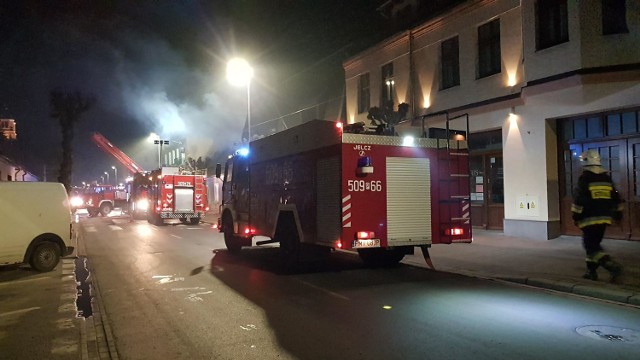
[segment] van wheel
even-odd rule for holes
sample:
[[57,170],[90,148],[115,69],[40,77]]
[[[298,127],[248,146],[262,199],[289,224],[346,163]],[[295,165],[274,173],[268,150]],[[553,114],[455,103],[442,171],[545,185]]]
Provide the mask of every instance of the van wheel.
[[40,272],[48,272],[54,269],[57,265],[59,261],[60,257],[60,252],[58,246],[55,244],[50,242],[46,242],[37,246],[31,255],[29,262],[32,268]]
[[111,204],[107,203],[103,203],[100,207],[100,212],[104,217],[108,216],[111,211],[112,211],[112,207]]

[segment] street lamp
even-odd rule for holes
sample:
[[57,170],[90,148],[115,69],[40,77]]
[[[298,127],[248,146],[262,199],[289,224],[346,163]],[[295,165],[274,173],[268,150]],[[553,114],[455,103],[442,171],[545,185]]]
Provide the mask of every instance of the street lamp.
[[117,168],[114,166],[110,167],[114,170],[114,182],[116,186],[118,185],[117,172]]
[[169,145],[169,140],[165,140],[157,139],[155,141],[154,139],[154,144],[159,145],[159,153],[158,157],[159,159],[159,167],[162,167],[162,162],[161,158],[162,154],[162,146],[165,145]]
[[246,60],[239,58],[233,58],[227,64],[227,79],[232,86],[246,86],[247,90],[247,129],[248,141],[250,144],[251,138],[250,99],[250,83],[254,73],[253,69]]
[[100,176],[101,180],[101,184],[104,184],[104,176]]
[[107,180],[107,184],[109,184],[109,173],[105,171],[104,173],[106,176]]

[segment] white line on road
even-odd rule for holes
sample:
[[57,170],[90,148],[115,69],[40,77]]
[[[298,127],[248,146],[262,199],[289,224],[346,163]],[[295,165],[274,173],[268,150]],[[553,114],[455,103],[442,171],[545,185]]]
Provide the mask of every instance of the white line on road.
[[97,232],[97,229],[93,226],[88,226],[84,228],[86,230],[84,231],[91,232]]
[[114,231],[118,231],[122,230],[122,228],[116,225],[108,225],[110,229]]
[[328,294],[335,297],[340,298],[340,299],[349,301],[350,299],[347,297],[342,295],[326,289],[301,280],[296,280],[298,281],[304,285],[319,290]]
[[22,283],[35,281],[39,280],[48,279],[52,277],[46,276],[48,277],[35,278],[31,279],[14,281],[8,282],[0,282],[0,286],[5,285],[9,285],[18,284]]
[[0,317],[13,315],[27,312],[40,309],[40,307],[31,307],[33,308],[29,308],[13,311],[4,313],[0,313]]
[[172,237],[176,237],[177,238],[182,239],[182,237],[172,234],[171,235]]

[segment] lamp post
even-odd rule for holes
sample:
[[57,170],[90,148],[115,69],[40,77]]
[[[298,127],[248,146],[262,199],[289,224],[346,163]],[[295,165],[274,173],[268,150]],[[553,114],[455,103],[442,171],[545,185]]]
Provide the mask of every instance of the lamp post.
[[101,184],[104,184],[104,176],[100,176],[101,180]]
[[106,176],[107,180],[107,184],[109,184],[109,173],[105,171],[104,173]]
[[247,90],[247,127],[248,141],[250,144],[251,138],[251,123],[250,88],[251,80],[253,76],[253,69],[246,60],[239,58],[233,58],[227,64],[227,79],[232,86],[246,86]]
[[114,182],[116,186],[118,186],[117,169],[115,166],[110,167],[114,170]]
[[162,146],[165,145],[169,145],[169,140],[165,140],[157,139],[155,141],[154,139],[154,144],[159,145],[159,151],[158,155],[159,161],[159,167],[162,167],[162,162],[161,158],[162,154]]

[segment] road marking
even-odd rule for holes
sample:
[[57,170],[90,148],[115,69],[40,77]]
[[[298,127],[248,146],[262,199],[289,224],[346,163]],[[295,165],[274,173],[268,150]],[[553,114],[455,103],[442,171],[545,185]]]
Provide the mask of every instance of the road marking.
[[40,309],[40,307],[31,307],[33,308],[29,308],[13,311],[4,313],[0,313],[0,317],[7,316],[24,313],[27,312]]
[[46,277],[34,278],[32,279],[22,280],[7,282],[0,282],[0,286],[5,285],[10,285],[23,283],[41,280],[50,278],[52,278],[48,276]]
[[97,229],[93,226],[87,226],[86,228],[85,226],[85,231],[90,232],[97,232]]
[[190,230],[200,230],[203,228],[199,227],[188,227],[185,229]]
[[205,292],[196,293],[192,294],[189,294],[185,299],[189,300],[193,302],[198,301],[203,301],[203,298],[198,295],[203,295],[210,294],[213,292],[211,291],[207,291]]
[[118,231],[123,230],[122,228],[116,225],[108,225],[109,228],[114,231]]
[[172,237],[176,237],[177,238],[182,239],[182,237],[172,234],[171,235]]
[[332,296],[345,300],[349,301],[350,299],[347,297],[342,295],[326,289],[301,280],[296,280],[298,281],[304,285],[326,293]]
[[174,275],[157,275],[153,276],[153,279],[161,279],[156,282],[159,284],[164,284],[179,281],[183,281],[186,279],[183,277],[177,277]]

